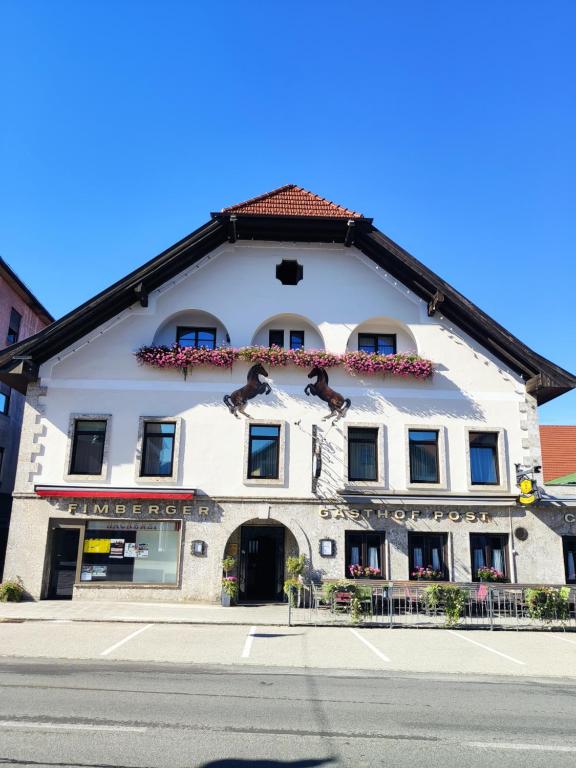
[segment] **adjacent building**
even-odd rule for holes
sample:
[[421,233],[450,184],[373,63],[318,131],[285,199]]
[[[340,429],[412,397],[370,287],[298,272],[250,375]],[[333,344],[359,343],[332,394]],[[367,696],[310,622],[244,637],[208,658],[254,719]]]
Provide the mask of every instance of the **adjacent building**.
[[[10,346],[37,333],[53,321],[53,317],[47,311],[2,258],[0,258],[0,349]],[[24,396],[4,382],[0,382],[0,580],[2,576],[12,500],[24,403]]]
[[410,580],[421,567],[433,569],[437,578],[461,582],[477,581],[481,567],[493,567],[511,582],[563,583],[574,580],[567,554],[576,539],[576,502],[547,497],[528,505],[519,504],[518,472],[541,484],[541,454],[537,406],[576,387],[576,378],[526,346],[428,268],[379,231],[370,218],[291,185],[215,213],[206,224],[36,336],[0,356],[1,380],[27,394],[24,426],[6,568],[8,575],[20,575],[33,598],[54,597],[216,601],[220,595],[223,555],[234,556],[242,600],[281,600],[286,556],[304,553],[311,579],[345,579],[353,566],[374,578]]

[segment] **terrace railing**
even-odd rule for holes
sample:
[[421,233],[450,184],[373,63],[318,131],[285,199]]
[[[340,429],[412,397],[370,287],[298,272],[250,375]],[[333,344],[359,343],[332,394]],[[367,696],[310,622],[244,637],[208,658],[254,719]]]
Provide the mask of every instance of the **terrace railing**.
[[318,625],[358,624],[386,627],[442,628],[455,626],[488,629],[550,629],[576,631],[576,588],[556,585],[532,585],[493,583],[458,584],[413,582],[389,582],[375,585],[358,582],[349,585],[328,585],[304,584],[293,590],[288,606],[288,623]]

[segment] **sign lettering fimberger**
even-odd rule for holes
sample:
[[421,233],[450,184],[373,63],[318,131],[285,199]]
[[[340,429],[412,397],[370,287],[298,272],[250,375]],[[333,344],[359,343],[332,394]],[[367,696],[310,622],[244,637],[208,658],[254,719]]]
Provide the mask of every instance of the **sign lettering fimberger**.
[[75,503],[73,502],[68,504],[68,513],[76,515],[83,514],[90,515],[117,516],[128,515],[134,516],[163,515],[171,516],[179,514],[186,516],[191,516],[194,512],[200,517],[208,517],[210,513],[210,508],[206,506],[199,506],[194,508],[190,505],[155,505],[137,504],[129,505],[123,504],[95,503]]
[[409,510],[399,509],[395,510],[370,508],[356,509],[334,509],[320,508],[319,513],[322,518],[337,520],[357,520],[365,518],[370,519],[388,519],[396,521],[417,521],[423,519],[442,521],[446,520],[454,522],[464,521],[469,522],[489,522],[493,519],[489,513],[471,511],[465,512],[436,510],[428,512],[423,512],[419,510]]

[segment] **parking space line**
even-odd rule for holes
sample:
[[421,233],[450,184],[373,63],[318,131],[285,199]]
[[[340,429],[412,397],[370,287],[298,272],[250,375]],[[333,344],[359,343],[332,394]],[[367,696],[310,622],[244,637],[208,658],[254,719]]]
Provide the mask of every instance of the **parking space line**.
[[252,626],[250,629],[245,641],[244,647],[242,653],[242,658],[249,658],[256,630],[256,626]]
[[450,634],[460,638],[461,639],[469,642],[490,652],[502,657],[519,665],[526,665],[526,662],[517,659],[488,646],[484,644],[474,640],[453,630],[444,630]]
[[126,637],[105,650],[99,655],[105,656],[123,645],[132,639],[141,634],[153,626],[153,624],[149,624],[145,626],[132,633]]
[[549,636],[553,637],[558,640],[568,643],[572,645],[576,645],[576,641],[561,636],[555,635],[551,635]]
[[147,727],[119,726],[115,726],[69,723],[52,723],[25,721],[0,721],[0,727],[15,728],[50,730],[79,730],[102,731],[143,733],[147,731]]
[[389,663],[392,661],[371,643],[365,638],[356,630],[352,628],[349,628],[351,633],[356,637],[363,643],[377,656],[383,661]]
[[539,751],[562,752],[576,752],[576,747],[572,746],[556,745],[546,745],[523,743],[508,743],[476,742],[467,742],[466,746],[482,748],[527,751]]

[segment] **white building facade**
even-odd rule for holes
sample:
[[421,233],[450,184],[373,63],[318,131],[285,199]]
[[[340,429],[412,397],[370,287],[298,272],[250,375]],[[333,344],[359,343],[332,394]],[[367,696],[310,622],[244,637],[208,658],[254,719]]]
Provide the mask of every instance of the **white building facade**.
[[[434,569],[437,578],[464,583],[478,579],[478,568],[493,567],[511,582],[556,584],[570,581],[566,555],[576,538],[576,511],[571,501],[546,500],[527,507],[519,504],[516,465],[533,468],[541,464],[536,406],[576,386],[575,378],[527,348],[376,229],[370,220],[291,185],[217,214],[206,225],[0,361],[3,380],[28,392],[5,574],[19,575],[33,598],[219,600],[224,555],[234,556],[242,600],[282,600],[286,556],[304,553],[310,579],[346,579],[353,564],[371,570],[371,578],[410,580],[421,567]],[[365,372],[352,353],[360,351],[368,366],[388,355],[391,372]],[[317,395],[325,372],[337,396],[333,412]],[[184,366],[182,357],[203,347],[205,364]],[[247,386],[251,396],[235,415],[233,392]],[[304,358],[302,350],[327,352],[317,367]],[[286,365],[275,365],[272,352],[293,350]]]

